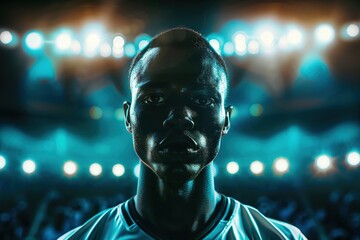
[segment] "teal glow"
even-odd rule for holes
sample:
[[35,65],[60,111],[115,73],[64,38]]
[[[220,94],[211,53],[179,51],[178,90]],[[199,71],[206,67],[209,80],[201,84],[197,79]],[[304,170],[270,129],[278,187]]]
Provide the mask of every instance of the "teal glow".
[[134,44],[132,43],[127,43],[125,46],[125,55],[130,58],[134,57],[136,54],[136,48]]
[[252,29],[249,23],[244,20],[236,19],[238,20],[234,20],[227,22],[229,23],[224,24],[223,28],[219,32],[223,37],[225,41],[233,41],[233,37],[235,33],[239,32],[243,32],[247,35],[250,35],[252,30]]
[[261,116],[263,112],[263,108],[261,104],[254,104],[250,106],[250,114],[255,117],[257,117]]
[[222,50],[224,44],[224,40],[223,40],[222,36],[216,33],[212,33],[207,36],[207,39],[209,43],[217,53],[222,54],[221,50]]
[[234,54],[234,44],[231,42],[226,42],[223,47],[223,52],[225,56],[230,56]]
[[32,31],[25,34],[23,45],[24,50],[30,55],[39,55],[43,53],[44,39],[43,35],[41,32],[37,31]]
[[299,74],[298,78],[302,80],[303,81],[314,81],[315,86],[326,82],[331,79],[331,74],[329,68],[325,62],[321,57],[321,56],[313,54],[311,54],[304,57],[303,62],[302,62],[299,69]]
[[56,74],[55,66],[54,65],[50,58],[43,56],[35,61],[35,62],[30,68],[28,76],[30,81],[35,82],[39,80],[55,80]]
[[145,34],[142,34],[136,37],[134,42],[138,50],[141,50],[143,48],[150,42],[151,38],[149,35],[144,33]]

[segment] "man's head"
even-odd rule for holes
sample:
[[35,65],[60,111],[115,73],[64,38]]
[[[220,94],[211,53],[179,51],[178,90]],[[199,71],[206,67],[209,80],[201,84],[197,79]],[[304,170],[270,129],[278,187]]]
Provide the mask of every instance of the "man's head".
[[231,106],[225,108],[225,101],[228,89],[227,71],[223,60],[200,34],[192,30],[177,28],[160,34],[153,39],[134,59],[130,68],[129,77],[132,103],[124,102],[124,109],[127,130],[132,133],[134,148],[141,161],[161,179],[165,181],[174,181],[185,182],[196,178],[206,165],[214,160],[220,148],[221,137],[228,132],[230,125]]

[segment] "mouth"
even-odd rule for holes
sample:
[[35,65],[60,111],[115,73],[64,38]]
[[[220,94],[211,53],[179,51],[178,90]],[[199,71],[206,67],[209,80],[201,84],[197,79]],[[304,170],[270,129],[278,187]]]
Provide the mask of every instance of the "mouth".
[[161,141],[159,145],[159,152],[162,154],[194,154],[198,152],[199,148],[197,144],[193,139],[188,137],[184,138],[185,137],[182,137],[178,138],[166,138]]

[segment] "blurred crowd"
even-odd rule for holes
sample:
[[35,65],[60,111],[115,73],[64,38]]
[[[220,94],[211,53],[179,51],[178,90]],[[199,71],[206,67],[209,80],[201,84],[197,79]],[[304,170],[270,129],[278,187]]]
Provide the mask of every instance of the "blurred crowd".
[[[315,239],[346,240],[360,240],[360,192],[346,192],[338,190],[334,190],[321,197],[327,201],[307,201],[310,199],[292,198],[288,198],[280,196],[276,199],[269,196],[260,196],[252,205],[257,208],[264,214],[269,217],[291,223],[300,228],[303,233],[311,240]],[[82,224],[93,215],[105,209],[116,205],[126,200],[125,195],[119,194],[111,197],[97,196],[85,198],[81,197],[78,198],[68,199],[57,192],[51,192],[36,209],[28,203],[26,199],[22,199],[17,202],[16,206],[0,214],[0,238],[4,240],[25,239],[39,239],[43,240],[54,239],[71,229]]]

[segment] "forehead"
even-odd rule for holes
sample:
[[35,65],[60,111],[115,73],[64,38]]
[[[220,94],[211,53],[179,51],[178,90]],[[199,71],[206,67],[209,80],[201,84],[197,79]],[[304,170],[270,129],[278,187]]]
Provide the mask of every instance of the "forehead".
[[211,88],[217,90],[224,96],[225,96],[227,85],[226,74],[222,66],[205,50],[194,49],[192,48],[158,47],[149,49],[142,57],[134,67],[130,76],[130,86],[132,90],[152,86],[163,86],[194,87]]

